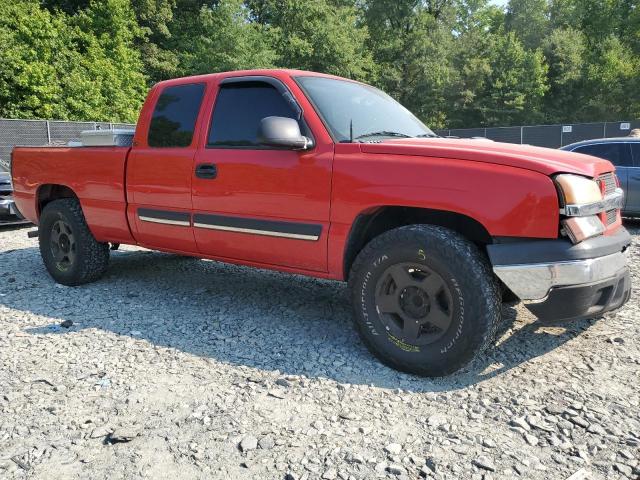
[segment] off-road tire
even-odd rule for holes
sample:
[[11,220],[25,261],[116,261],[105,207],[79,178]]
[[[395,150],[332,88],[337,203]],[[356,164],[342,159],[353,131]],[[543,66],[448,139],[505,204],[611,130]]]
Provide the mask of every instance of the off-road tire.
[[[410,225],[388,231],[375,238],[359,253],[350,271],[349,282],[354,310],[354,323],[363,341],[370,351],[385,364],[395,369],[417,375],[433,377],[448,375],[462,368],[493,342],[501,314],[500,284],[495,277],[486,258],[475,245],[454,231],[442,227],[429,225]],[[383,314],[379,313],[377,303],[377,286],[385,273],[399,265],[424,265],[425,271],[436,272],[444,288],[448,288],[446,298],[450,299],[449,316],[450,326],[437,330],[442,337],[426,345],[411,345],[389,333],[389,322]],[[423,335],[421,329],[417,339]]]
[[[69,286],[75,286],[92,282],[100,278],[107,270],[109,259],[109,244],[98,242],[89,230],[78,199],[65,198],[53,201],[46,205],[40,217],[39,232],[39,243],[41,255],[46,268],[56,282]],[[74,259],[64,271],[60,269],[52,251],[52,238],[54,226],[60,221],[69,226],[73,237],[75,248]]]

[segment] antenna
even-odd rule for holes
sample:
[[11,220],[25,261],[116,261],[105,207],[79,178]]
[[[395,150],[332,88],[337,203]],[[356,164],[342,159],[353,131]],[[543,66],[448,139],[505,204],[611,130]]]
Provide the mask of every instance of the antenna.
[[351,119],[350,122],[350,143],[353,143],[354,138],[353,137],[353,119]]

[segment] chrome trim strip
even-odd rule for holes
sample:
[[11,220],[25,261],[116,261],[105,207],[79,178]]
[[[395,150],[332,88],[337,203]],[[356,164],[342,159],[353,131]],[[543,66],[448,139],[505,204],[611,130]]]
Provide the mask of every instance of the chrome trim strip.
[[522,300],[542,300],[548,295],[551,288],[558,286],[569,286],[593,283],[612,278],[627,265],[627,252],[618,252],[610,255],[586,260],[546,263],[507,265],[493,266],[494,273]]
[[297,234],[273,231],[244,228],[227,226],[209,224],[199,223],[194,223],[194,227],[216,230],[262,235],[267,236],[279,237],[312,241],[317,241],[320,237],[316,235],[309,235]]
[[560,209],[560,214],[568,216],[590,216],[610,210],[619,209],[624,205],[624,193],[622,189],[618,187],[614,192],[606,196],[603,200],[587,204],[575,205],[567,205],[563,208]]
[[138,214],[138,218],[143,221],[147,222],[163,224],[182,226],[191,226],[190,222],[184,221],[170,220],[166,219],[156,218],[139,215]]

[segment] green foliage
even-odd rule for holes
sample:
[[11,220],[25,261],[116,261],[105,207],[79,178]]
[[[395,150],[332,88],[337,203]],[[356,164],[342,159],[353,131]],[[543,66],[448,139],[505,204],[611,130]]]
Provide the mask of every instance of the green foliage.
[[109,0],[93,4],[79,15],[71,17],[60,11],[53,13],[29,1],[0,0],[0,58],[4,59],[0,66],[0,117],[23,118],[94,119],[120,121],[136,121],[138,108],[145,94],[145,80],[141,72],[141,63],[138,52],[131,47],[138,28],[129,5],[125,0]]
[[453,36],[435,17],[430,11],[436,11],[441,18],[445,16],[454,17],[454,11],[444,9],[444,5],[420,5],[413,1],[380,0],[370,2],[365,14],[366,22],[372,33],[368,44],[379,67],[378,85],[392,95],[427,123],[437,128],[445,126],[447,104],[446,91],[454,76],[451,63],[453,50]]
[[535,49],[539,47],[543,38],[548,34],[549,22],[547,12],[548,7],[547,0],[511,0],[508,6],[506,18],[506,24],[507,30],[515,33],[526,49]]
[[504,125],[540,122],[596,121],[640,117],[640,7],[637,0],[510,0],[505,10],[482,0],[0,0],[0,117],[82,119],[134,121],[149,85],[162,79],[208,72],[264,67],[298,68],[336,74],[372,83],[389,92],[433,128]]
[[305,0],[263,0],[246,2],[256,23],[263,25],[272,29],[273,46],[277,55],[276,63],[281,66],[323,72],[364,80],[372,78],[375,67],[372,58],[364,46],[368,35],[366,28],[359,28],[357,12],[354,6],[344,1],[316,0],[312,2]]
[[274,66],[277,55],[273,46],[275,35],[274,29],[269,26],[250,22],[248,9],[244,8],[242,0],[222,0],[215,6],[202,6],[199,11],[191,15],[177,18],[171,43],[178,59],[177,73],[182,76],[242,69],[247,68],[266,68]]
[[584,74],[586,63],[587,48],[585,36],[578,30],[569,27],[556,29],[544,40],[543,48],[549,67],[548,77],[550,90],[545,97],[545,110],[548,122],[569,122],[578,121],[585,116],[585,106],[583,101],[585,81]]

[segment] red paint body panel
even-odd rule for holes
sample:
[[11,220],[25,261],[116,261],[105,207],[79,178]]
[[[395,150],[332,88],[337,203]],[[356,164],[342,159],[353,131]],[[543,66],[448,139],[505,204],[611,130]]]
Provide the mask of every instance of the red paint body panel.
[[[467,215],[483,225],[491,236],[541,238],[557,238],[559,225],[558,199],[551,175],[563,172],[595,177],[615,169],[609,162],[580,154],[542,148],[468,139],[393,139],[378,143],[334,144],[323,123],[292,77],[319,74],[286,70],[254,70],[176,79],[159,83],[150,92],[139,118],[132,149],[104,147],[82,148],[50,147],[13,149],[13,179],[17,206],[28,219],[38,223],[37,198],[39,188],[48,184],[65,185],[77,194],[92,232],[99,241],[137,244],[161,250],[327,278],[342,279],[344,252],[356,217],[384,206],[401,206],[443,210]],[[301,106],[316,143],[310,151],[206,149],[206,140],[219,82],[230,76],[264,75],[277,78],[285,84]],[[155,103],[163,87],[188,83],[206,83],[206,90],[191,147],[163,149],[149,147],[146,139]],[[257,220],[308,223],[323,227],[317,242],[300,240],[139,221],[138,208],[197,214],[202,213]],[[194,177],[195,167],[201,163],[216,163],[219,176],[212,181]],[[606,231],[615,232],[621,224],[620,219]]]
[[135,243],[130,231],[126,216],[125,181],[125,166],[129,148],[121,147],[93,147],[79,148],[57,147],[16,147],[13,152],[12,172],[16,202],[20,210],[31,221],[37,224],[39,216],[36,204],[38,189],[45,185],[54,184],[66,186],[75,192],[81,203],[85,217],[93,234],[98,240],[120,243]]

